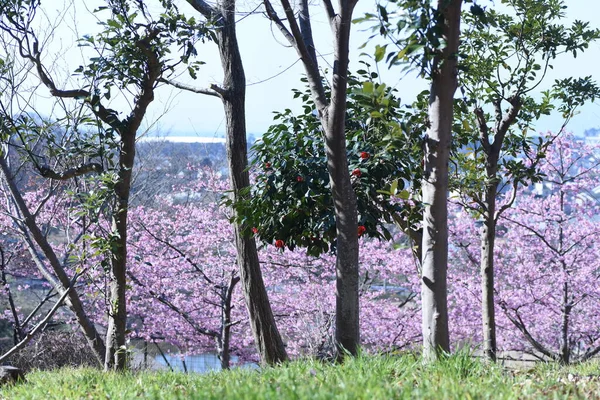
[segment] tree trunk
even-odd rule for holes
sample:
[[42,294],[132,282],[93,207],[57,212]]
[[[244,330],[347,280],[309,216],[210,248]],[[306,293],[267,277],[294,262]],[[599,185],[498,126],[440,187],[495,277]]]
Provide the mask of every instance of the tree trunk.
[[[58,280],[58,282],[45,268],[41,262],[35,262],[42,275],[48,282],[52,284],[56,291],[61,295],[71,286],[71,281],[67,275],[56,254],[35,221],[34,217],[29,210],[14,180],[14,178],[6,161],[7,154],[0,156],[0,168],[4,175],[12,197],[23,218],[25,226],[49,263]],[[69,307],[74,314],[79,325],[89,345],[101,366],[104,361],[104,357],[106,350],[105,345],[95,326],[89,318],[85,311],[77,290],[72,287],[68,294],[66,302]],[[27,240],[27,245],[31,254],[35,258],[37,254],[32,242]]]
[[[220,25],[216,35],[224,73],[224,92],[222,96],[226,119],[226,143],[231,185],[236,202],[245,195],[250,185],[249,181],[245,116],[245,75],[237,41],[235,22],[235,0],[223,0],[219,5]],[[236,222],[234,228],[237,253],[237,260],[240,272],[240,278],[253,334],[262,364],[274,364],[283,362],[288,359],[284,345],[276,325],[262,276],[254,237],[247,235],[247,228]]]
[[120,141],[118,174],[119,178],[114,190],[116,206],[113,210],[112,225],[112,231],[109,240],[111,249],[109,278],[109,309],[106,345],[105,370],[124,370],[127,366],[126,338],[127,318],[126,304],[127,272],[127,252],[128,216],[132,177],[136,150],[136,135],[149,105],[154,99],[154,90],[157,82],[162,73],[162,64],[154,48],[148,44],[148,40],[140,40],[137,45],[146,57],[144,74],[140,87],[140,91],[135,100],[134,106],[127,118],[120,122],[121,129],[119,129]]
[[[563,305],[562,309],[563,315],[562,314],[561,337],[560,362],[565,365],[570,363],[570,349],[569,334],[570,316],[572,305],[569,300],[569,287],[568,282],[564,281],[563,284]],[[563,270],[566,269],[563,261]]]
[[448,325],[447,290],[448,233],[447,222],[448,161],[452,135],[453,109],[453,99],[457,84],[457,73],[456,69],[460,30],[460,15],[462,0],[438,0],[438,9],[442,14],[441,27],[446,45],[441,56],[436,56],[433,67],[429,110],[430,126],[425,142],[424,166],[425,172],[422,187],[424,208],[423,225],[422,266],[422,310],[423,358],[426,363],[437,359],[441,352],[449,352],[450,346]]
[[345,129],[344,121],[329,118],[328,128],[325,133],[329,175],[335,208],[336,234],[337,243],[336,266],[336,319],[335,336],[339,359],[346,351],[354,356],[357,352],[360,338],[359,323],[359,265],[358,261],[359,251],[357,229],[358,225],[356,196],[351,184],[346,154]]
[[353,11],[357,0],[340,0],[337,14],[329,2],[324,4],[334,39],[334,58],[330,100],[328,102],[315,53],[307,1],[301,0],[299,4],[299,24],[294,9],[288,0],[280,0],[290,29],[288,29],[277,15],[269,0],[265,0],[265,10],[268,16],[278,27],[284,36],[296,50],[303,63],[314,102],[324,132],[327,163],[333,200],[336,226],[336,319],[335,338],[338,358],[342,358],[345,353],[356,354],[359,343],[359,306],[358,285],[359,279],[358,256],[358,233],[357,202],[350,177],[346,152],[345,128],[348,66],[349,62],[349,43]]
[[[563,283],[562,316],[561,333],[561,338],[560,342],[561,346],[560,353],[560,362],[565,365],[570,363],[570,358],[571,354],[570,349],[569,333],[570,323],[570,316],[573,305],[569,299],[569,283],[565,277],[568,276],[568,272],[566,264],[564,260],[561,260],[562,274],[564,280]],[[564,234],[562,225],[563,221],[561,218],[559,228],[559,237],[558,250],[560,255],[564,256]],[[560,209],[563,213],[565,209],[564,199],[565,195],[561,188],[560,195]]]
[[126,340],[126,327],[127,323],[126,296],[127,243],[128,231],[127,232],[129,202],[133,167],[135,158],[135,132],[122,133],[119,166],[119,181],[115,188],[116,205],[113,211],[111,245],[112,251],[108,275],[109,283],[109,293],[108,324],[106,338],[106,352],[104,370],[123,370],[127,367]]
[[222,286],[220,295],[221,299],[221,330],[217,339],[218,357],[220,361],[222,370],[230,369],[230,345],[232,321],[231,320],[232,301],[233,291],[236,285],[240,281],[239,277],[232,276],[228,285]]
[[6,293],[10,311],[12,315],[13,321],[13,344],[16,345],[21,341],[23,336],[21,324],[18,311],[16,306],[14,300],[10,286],[8,283],[5,269],[6,265],[5,254],[3,249],[0,245],[0,283],[4,289],[5,294]]
[[480,262],[482,302],[483,348],[485,357],[495,363],[497,355],[495,314],[494,289],[494,252],[496,233],[496,221],[495,217],[496,209],[496,196],[497,192],[496,173],[492,171],[488,171],[488,181],[490,182],[486,192],[486,205],[487,211],[484,215],[484,223],[481,230],[481,258]]
[[335,41],[331,99],[328,107],[320,112],[325,135],[327,162],[335,214],[337,251],[336,256],[336,320],[335,335],[338,358],[342,358],[345,352],[356,356],[360,341],[359,318],[359,258],[357,200],[351,181],[347,157],[345,132],[347,79],[349,59],[349,41],[352,15],[355,2],[349,1],[341,1],[339,14],[335,16],[331,22]]

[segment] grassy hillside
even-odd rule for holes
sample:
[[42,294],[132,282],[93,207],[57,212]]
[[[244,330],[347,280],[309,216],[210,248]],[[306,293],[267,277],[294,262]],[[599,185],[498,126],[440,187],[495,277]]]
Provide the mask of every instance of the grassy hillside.
[[158,372],[107,374],[91,369],[65,369],[53,372],[34,372],[28,375],[28,382],[0,389],[0,398],[12,399],[265,399],[467,399],[600,398],[600,366],[597,362],[571,367],[560,367],[556,365],[540,365],[528,371],[512,371],[485,365],[464,355],[459,355],[433,366],[425,367],[414,356],[392,357],[362,357],[337,366],[313,361],[294,362],[282,367],[259,370],[240,370],[202,375]]

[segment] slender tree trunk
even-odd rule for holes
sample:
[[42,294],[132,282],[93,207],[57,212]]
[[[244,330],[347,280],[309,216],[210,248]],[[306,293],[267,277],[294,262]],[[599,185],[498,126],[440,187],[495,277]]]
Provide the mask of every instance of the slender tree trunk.
[[231,317],[233,291],[236,285],[240,281],[239,277],[232,276],[227,286],[222,286],[220,295],[222,303],[221,306],[221,330],[218,339],[217,348],[218,346],[218,357],[221,364],[221,368],[225,370],[230,368],[230,350],[231,328],[232,324]]
[[[58,281],[46,270],[41,262],[36,262],[38,268],[46,280],[51,283],[57,292],[61,295],[71,286],[71,281],[67,275],[56,254],[37,224],[34,217],[29,210],[14,180],[14,178],[6,161],[7,154],[0,157],[0,168],[4,175],[12,197],[23,218],[25,226],[49,263]],[[69,291],[66,303],[75,315],[77,322],[81,329],[90,347],[93,351],[100,365],[104,363],[104,357],[106,350],[105,345],[95,326],[89,318],[85,311],[77,290],[73,288]],[[32,242],[26,240],[30,252],[37,260],[37,254]]]
[[319,70],[314,45],[307,0],[299,1],[299,23],[294,9],[288,0],[281,0],[289,28],[282,21],[273,8],[269,0],[265,0],[265,10],[268,16],[278,27],[284,36],[296,50],[304,65],[309,85],[325,136],[325,146],[327,157],[327,163],[333,200],[336,226],[336,320],[335,337],[338,358],[342,358],[345,353],[356,354],[359,343],[359,298],[358,294],[359,270],[358,266],[357,201],[351,182],[346,152],[345,129],[348,66],[349,62],[349,44],[353,10],[357,0],[340,0],[337,14],[330,2],[324,4],[334,40],[334,58],[330,100],[328,102],[323,83],[323,78]]
[[360,339],[359,330],[359,267],[358,258],[359,254],[357,228],[358,224],[356,196],[351,184],[346,154],[345,129],[345,122],[331,118],[328,122],[329,128],[326,132],[326,146],[331,189],[335,206],[336,233],[337,243],[336,266],[336,320],[335,337],[339,352],[338,357],[343,356],[344,352],[356,355]]
[[[219,5],[220,25],[216,35],[224,73],[224,91],[222,95],[226,119],[226,142],[232,190],[236,201],[246,194],[250,185],[249,181],[245,116],[245,75],[237,41],[235,22],[235,0],[223,0]],[[274,364],[283,362],[288,359],[284,344],[277,328],[263,279],[254,237],[247,234],[247,228],[236,222],[234,227],[238,262],[241,283],[253,333],[262,364]]]
[[521,106],[521,101],[519,97],[514,97],[509,100],[511,106],[507,113],[503,114],[500,107],[502,99],[498,99],[494,104],[496,108],[496,122],[494,132],[494,140],[490,144],[489,137],[489,131],[485,115],[481,108],[475,108],[475,114],[480,132],[480,143],[485,154],[486,184],[483,209],[484,221],[480,234],[480,242],[481,250],[480,267],[482,298],[482,315],[483,345],[484,355],[490,362],[495,362],[497,357],[494,287],[494,255],[497,220],[506,207],[497,211],[497,200],[499,179],[498,174],[498,162],[504,139],[509,128],[515,121]]
[[438,0],[438,9],[442,14],[442,30],[446,46],[441,56],[436,56],[433,67],[429,110],[430,126],[424,145],[425,149],[424,161],[425,173],[422,185],[423,199],[425,206],[423,220],[422,271],[422,311],[423,357],[425,362],[430,362],[438,358],[440,352],[449,352],[450,346],[448,325],[447,290],[448,233],[447,222],[448,161],[452,135],[453,109],[453,99],[457,84],[457,72],[456,68],[460,31],[460,15],[462,0]]
[[11,289],[8,283],[5,269],[6,267],[5,253],[2,247],[0,247],[0,283],[4,289],[5,293],[6,293],[10,311],[12,315],[13,321],[13,344],[16,345],[20,342],[23,336],[22,332],[22,328],[18,312],[14,300]]
[[[569,287],[568,282],[564,281],[563,284],[563,294],[561,336],[560,362],[565,365],[570,363],[570,347],[569,334],[570,316],[572,305],[569,300]],[[563,270],[565,269],[563,262]]]
[[349,43],[351,20],[355,1],[341,1],[339,13],[331,22],[335,39],[334,50],[334,63],[331,100],[327,108],[321,112],[321,120],[324,128],[328,170],[335,212],[337,248],[336,259],[336,320],[335,337],[338,350],[338,358],[342,358],[345,352],[356,355],[360,341],[359,318],[359,258],[357,200],[351,181],[346,152],[346,140],[345,133],[347,77],[349,61]]
[[111,255],[110,268],[108,272],[109,288],[108,323],[106,338],[106,352],[104,370],[124,370],[127,365],[126,340],[127,313],[126,306],[126,288],[127,282],[126,278],[127,262],[128,213],[132,174],[135,157],[135,132],[129,133],[122,134],[121,139],[119,181],[115,188],[116,204],[112,219],[112,229],[111,246],[114,250]]
[[114,191],[116,206],[113,211],[112,230],[110,240],[111,250],[110,269],[108,273],[109,285],[109,299],[108,324],[106,345],[105,369],[124,370],[127,366],[126,336],[127,318],[126,304],[128,216],[132,177],[136,150],[136,135],[149,105],[154,99],[154,92],[155,86],[162,72],[162,64],[155,50],[149,43],[150,38],[139,41],[137,45],[146,57],[144,75],[140,87],[140,91],[135,100],[135,104],[128,117],[121,121],[119,159],[119,178]]
[[487,211],[484,215],[484,223],[481,229],[481,256],[480,265],[482,297],[482,315],[484,354],[486,358],[495,363],[497,355],[495,314],[494,289],[494,253],[496,233],[496,221],[495,217],[496,209],[496,198],[497,192],[496,173],[488,170],[488,179],[490,182],[486,192],[486,205]]
[[[560,362],[565,365],[570,363],[571,354],[569,336],[570,320],[570,316],[573,305],[569,298],[569,282],[565,278],[568,274],[566,263],[562,259],[561,263],[563,280],[562,318],[561,331],[561,337]],[[564,255],[564,234],[562,224],[563,220],[561,218],[559,228],[559,237],[558,250],[561,255]],[[565,194],[561,189],[560,194],[560,208],[561,212],[564,212],[565,205],[564,204],[564,196]]]

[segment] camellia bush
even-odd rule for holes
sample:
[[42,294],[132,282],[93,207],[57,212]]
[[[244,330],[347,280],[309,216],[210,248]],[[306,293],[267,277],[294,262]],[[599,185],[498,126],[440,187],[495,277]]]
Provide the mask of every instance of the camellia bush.
[[[274,114],[275,123],[252,148],[255,182],[249,200],[236,204],[246,226],[253,227],[262,242],[293,250],[297,247],[306,248],[309,254],[317,256],[336,249],[336,233],[333,202],[329,188],[326,151],[320,124],[309,93],[295,90],[294,97],[302,101],[302,113],[296,114],[289,109]],[[365,68],[349,79],[346,124],[347,155],[353,188],[357,196],[358,216],[357,235],[391,240],[390,224],[402,221],[405,230],[409,228],[419,213],[412,194],[419,193],[421,169],[420,154],[420,136],[424,129],[422,120],[413,109],[400,106],[400,100],[393,89],[376,82],[377,74],[369,71],[366,63]]]

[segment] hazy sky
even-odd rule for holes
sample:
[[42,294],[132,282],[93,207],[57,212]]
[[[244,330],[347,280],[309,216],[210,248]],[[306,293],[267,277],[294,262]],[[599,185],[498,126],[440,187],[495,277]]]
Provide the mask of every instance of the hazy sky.
[[[238,36],[247,78],[247,121],[248,133],[261,134],[272,123],[272,111],[298,107],[299,102],[293,100],[291,89],[304,87],[300,79],[304,71],[294,49],[290,48],[274,26],[261,14],[239,15]],[[224,118],[221,101],[214,97],[182,92],[176,89],[165,87],[160,89],[150,109],[146,124],[158,120],[152,127],[152,131],[171,135],[194,134],[206,136],[220,135],[223,131]],[[96,22],[81,5],[66,12],[51,45],[65,50],[62,59],[66,69],[72,71],[82,62],[73,60],[79,50],[68,44],[68,36],[91,33],[95,30]],[[556,78],[592,75],[599,79],[600,43],[592,43],[588,51],[574,60],[566,56],[556,61],[546,80],[546,89]],[[197,80],[185,82],[201,87],[222,81],[222,74],[216,46],[211,42],[198,46],[199,60],[206,62],[199,72]],[[425,82],[420,80],[413,74],[404,77],[399,66],[389,70],[383,65],[382,78],[387,84],[397,88],[403,101],[411,102],[416,93],[427,87]],[[327,68],[332,59],[330,29],[318,0],[312,10],[313,29],[319,52],[322,56],[320,63],[321,68]],[[575,19],[590,20],[597,28],[600,24],[596,16],[600,6],[593,0],[568,0],[567,22]],[[598,102],[582,109],[580,114],[573,119],[568,129],[581,135],[585,129],[600,126],[600,107]],[[361,52],[372,53],[374,42],[362,50],[358,49],[372,33],[365,31],[369,25],[359,24],[353,28],[351,51],[351,69],[358,69],[358,61],[368,59],[360,56]],[[563,121],[555,115],[538,122],[538,131],[557,130]],[[359,0],[354,16],[358,17],[367,12],[372,12],[376,2],[372,0]],[[248,0],[250,3],[242,3],[241,9],[248,11],[255,9],[262,11],[262,6],[255,0]],[[183,3],[180,8],[190,15],[196,15],[195,10]],[[96,1],[84,1],[91,10]]]

